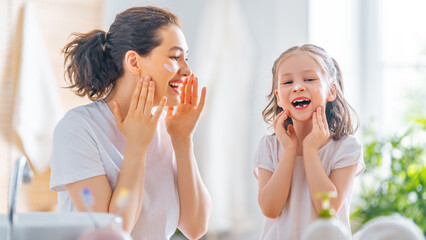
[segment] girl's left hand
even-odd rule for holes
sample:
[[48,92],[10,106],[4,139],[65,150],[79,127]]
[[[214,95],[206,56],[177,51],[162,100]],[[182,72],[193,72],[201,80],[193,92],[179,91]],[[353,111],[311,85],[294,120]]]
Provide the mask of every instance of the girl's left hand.
[[307,135],[303,141],[303,147],[304,149],[309,148],[316,150],[318,150],[327,140],[330,136],[330,130],[329,130],[327,121],[324,108],[325,107],[321,106],[317,108],[317,110],[313,113],[312,122],[313,124],[311,132]]
[[176,113],[174,113],[174,107],[168,107],[165,121],[168,133],[171,137],[188,138],[192,138],[195,129],[204,106],[206,94],[206,89],[205,87],[202,89],[200,101],[198,103],[198,78],[192,74],[186,78],[183,84],[182,88],[182,92],[180,98],[181,102],[177,107]]

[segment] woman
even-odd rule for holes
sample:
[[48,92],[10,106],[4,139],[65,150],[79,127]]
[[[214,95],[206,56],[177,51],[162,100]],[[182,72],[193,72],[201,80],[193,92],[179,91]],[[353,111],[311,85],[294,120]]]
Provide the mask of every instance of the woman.
[[[81,96],[86,95],[95,102],[70,110],[55,128],[51,161],[51,189],[57,192],[60,211],[86,211],[85,204],[81,198],[82,189],[88,188],[94,200],[93,210],[97,212],[122,213],[124,230],[131,232],[134,239],[169,239],[178,227],[189,239],[196,239],[205,234],[211,210],[211,201],[207,190],[202,182],[194,156],[192,137],[204,105],[206,93],[206,88],[202,89],[200,101],[198,95],[198,79],[193,75],[185,58],[188,50],[179,20],[172,13],[156,7],[135,7],[118,14],[107,33],[98,29],[85,34],[78,34],[64,49],[66,72],[76,93]],[[116,202],[119,197],[119,192],[124,189],[130,190],[130,197],[124,209],[119,210]],[[167,114],[162,114],[164,106],[167,106]],[[151,109],[158,106],[153,115]]]

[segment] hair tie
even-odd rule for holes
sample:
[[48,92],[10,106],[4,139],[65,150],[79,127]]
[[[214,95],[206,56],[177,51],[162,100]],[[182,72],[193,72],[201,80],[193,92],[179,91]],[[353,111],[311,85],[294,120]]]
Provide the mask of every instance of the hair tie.
[[106,32],[104,33],[101,31],[100,30],[97,34],[97,36],[101,39],[102,49],[104,51],[105,51],[105,47],[107,34]]

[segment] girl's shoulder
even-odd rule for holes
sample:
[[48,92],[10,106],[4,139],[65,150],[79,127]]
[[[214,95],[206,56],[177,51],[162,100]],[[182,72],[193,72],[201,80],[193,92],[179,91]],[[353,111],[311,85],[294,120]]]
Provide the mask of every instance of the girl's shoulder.
[[263,146],[264,147],[277,147],[277,143],[278,145],[279,143],[275,135],[266,135],[262,137],[259,142],[259,147]]

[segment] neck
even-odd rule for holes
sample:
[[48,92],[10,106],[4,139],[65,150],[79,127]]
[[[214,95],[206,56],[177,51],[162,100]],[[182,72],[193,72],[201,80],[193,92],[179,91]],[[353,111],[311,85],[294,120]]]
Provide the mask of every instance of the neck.
[[298,156],[302,156],[303,154],[303,141],[307,135],[311,132],[312,128],[312,120],[304,121],[305,122],[295,121],[293,119],[293,126],[295,130],[297,138],[298,138],[298,149],[297,154]]
[[117,79],[116,84],[107,97],[106,96],[105,101],[110,109],[113,113],[114,106],[113,101],[115,101],[119,104],[123,118],[125,118],[127,115],[129,108],[131,99],[132,98],[128,96],[132,96],[134,92],[135,86],[138,79],[135,79],[134,77],[124,74],[123,76]]

